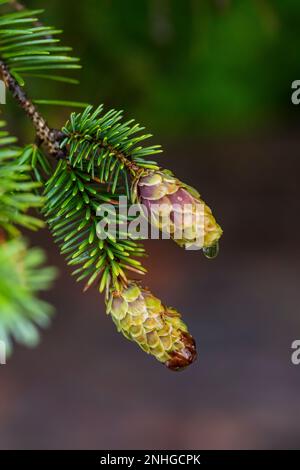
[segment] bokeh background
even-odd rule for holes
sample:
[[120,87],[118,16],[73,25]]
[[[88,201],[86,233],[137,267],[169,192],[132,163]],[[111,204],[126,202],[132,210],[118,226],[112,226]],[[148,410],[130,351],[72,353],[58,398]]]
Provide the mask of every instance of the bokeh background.
[[[182,313],[198,343],[199,357],[195,364],[182,373],[171,373],[117,334],[111,320],[105,314],[103,302],[96,290],[83,294],[71,275],[46,229],[30,237],[32,244],[43,246],[47,250],[50,263],[60,267],[60,276],[54,288],[44,296],[56,307],[56,316],[38,348],[33,350],[17,347],[8,364],[0,368],[0,448],[5,449],[203,449],[296,448],[300,438],[300,367],[291,364],[291,342],[300,338],[299,243],[300,108],[291,104],[291,82],[300,78],[300,3],[293,0],[226,0],[87,0],[83,2],[51,0],[26,0],[29,7],[46,7],[46,21],[65,29],[65,43],[74,47],[75,53],[82,57],[81,86],[75,86],[30,81],[28,85],[35,98],[75,99],[124,109],[127,117],[134,117],[155,134],[154,143],[163,143],[164,153],[158,158],[162,165],[172,169],[179,178],[197,187],[214,212],[224,230],[219,257],[210,262],[199,252],[184,252],[169,241],[146,242],[149,251],[147,285],[168,304],[175,305]],[[27,143],[33,134],[30,125],[10,100],[5,109],[12,129]],[[44,112],[53,126],[62,126],[71,110],[45,107]]]

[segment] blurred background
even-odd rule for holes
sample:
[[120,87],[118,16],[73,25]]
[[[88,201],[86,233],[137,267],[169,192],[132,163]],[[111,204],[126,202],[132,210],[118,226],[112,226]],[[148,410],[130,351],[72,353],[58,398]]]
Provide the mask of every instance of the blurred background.
[[[169,241],[146,242],[149,251],[147,285],[168,304],[176,306],[182,313],[197,341],[199,354],[198,361],[183,373],[172,373],[118,335],[110,319],[105,314],[103,301],[96,290],[83,294],[80,286],[76,284],[46,229],[30,237],[31,243],[46,248],[50,264],[59,266],[60,275],[54,288],[44,296],[57,308],[50,330],[45,332],[38,348],[33,350],[17,347],[8,364],[0,368],[0,448],[5,449],[197,449],[297,448],[300,436],[300,367],[291,364],[291,342],[300,338],[299,268],[300,264],[299,236],[300,108],[291,103],[291,82],[300,78],[300,3],[290,0],[239,0],[87,0],[83,2],[51,0],[26,0],[27,7],[46,7],[45,21],[65,30],[65,41],[82,59],[81,83],[80,87],[29,80],[28,86],[34,98],[73,99],[124,109],[127,117],[134,117],[155,134],[154,143],[162,143],[165,152],[158,158],[162,166],[172,169],[179,178],[198,188],[224,230],[219,257],[213,261],[206,260],[201,253],[183,251]],[[5,109],[12,130],[27,143],[33,135],[30,125],[10,100]],[[71,109],[43,107],[44,112],[52,126],[63,126]]]

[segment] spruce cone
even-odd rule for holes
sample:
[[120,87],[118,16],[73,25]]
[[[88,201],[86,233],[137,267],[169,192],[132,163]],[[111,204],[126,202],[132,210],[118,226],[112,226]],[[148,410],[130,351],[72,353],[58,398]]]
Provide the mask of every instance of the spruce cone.
[[130,282],[127,288],[124,288],[122,292],[113,292],[110,297],[107,303],[107,313],[110,314],[119,331],[128,339],[135,342],[146,352],[153,355],[157,360],[163,363],[172,370],[179,370],[184,368],[191,364],[196,358],[196,348],[194,340],[188,332],[187,327],[183,322],[179,313],[174,309],[163,306],[160,300],[153,295],[149,290],[141,287],[136,282]]
[[163,171],[150,171],[136,180],[133,187],[133,199],[142,204],[147,216],[154,225],[164,232],[167,232],[176,243],[188,249],[204,249],[215,246],[222,234],[222,230],[213,216],[210,208],[201,200],[198,192],[194,189],[184,184],[174,177]]

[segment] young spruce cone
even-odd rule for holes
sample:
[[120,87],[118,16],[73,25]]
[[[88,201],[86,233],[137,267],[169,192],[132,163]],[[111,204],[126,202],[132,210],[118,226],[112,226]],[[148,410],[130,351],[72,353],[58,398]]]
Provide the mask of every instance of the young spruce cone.
[[222,229],[217,223],[209,207],[201,200],[198,192],[193,188],[186,185],[173,176],[163,171],[150,171],[136,180],[133,187],[133,198],[143,205],[152,224],[154,223],[160,230],[167,232],[176,243],[183,247],[196,249],[207,248],[215,246],[222,234]]
[[107,303],[107,313],[111,314],[112,318],[118,329],[128,339],[135,342],[146,352],[153,355],[159,361],[165,363],[166,366],[172,370],[179,370],[184,368],[191,364],[196,358],[196,348],[194,340],[187,330],[187,327],[181,319],[180,314],[174,309],[166,307],[148,290],[141,287],[135,282],[130,282],[130,284],[120,292],[113,292],[110,297]]

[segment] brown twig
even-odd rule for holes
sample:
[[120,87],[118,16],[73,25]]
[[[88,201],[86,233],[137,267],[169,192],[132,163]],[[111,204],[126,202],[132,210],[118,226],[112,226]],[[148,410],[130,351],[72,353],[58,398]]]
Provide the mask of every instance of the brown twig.
[[60,158],[64,156],[64,152],[60,149],[60,145],[63,135],[61,132],[56,129],[51,129],[44,118],[39,112],[37,108],[28,97],[25,92],[12,75],[4,62],[0,60],[0,73],[7,88],[12,94],[13,97],[25,112],[32,122],[36,131],[37,138],[46,146],[50,154],[56,158]]
[[1,228],[0,229],[0,244],[1,246],[4,242],[5,244],[6,239],[4,230]]
[[25,6],[18,1],[16,0],[11,0],[10,3],[13,8],[17,11],[23,11],[25,8]]
[[[57,159],[66,157],[66,153],[67,149],[61,149],[60,144],[63,139],[65,134],[59,130],[50,128],[43,116],[40,113],[37,107],[27,95],[23,88],[18,84],[16,80],[12,75],[4,62],[0,59],[0,75],[4,81],[8,89],[12,94],[13,97],[25,112],[32,122],[36,132],[36,140],[38,145],[43,144],[45,145],[50,155],[51,156]],[[109,144],[105,146],[112,152],[114,152],[115,155],[135,176],[141,169],[131,161],[126,158],[121,152],[116,152]],[[93,180],[98,183],[102,181],[94,177]]]
[[[23,89],[17,82],[10,72],[8,68],[2,60],[0,60],[0,74],[7,88],[15,99],[25,112],[32,122],[36,131],[36,139],[40,144],[44,144],[47,148],[51,156],[58,158],[65,156],[64,152],[60,148],[60,143],[63,137],[62,133],[56,129],[51,129],[32,101],[28,97]],[[17,11],[24,11],[26,8],[23,4],[16,0],[11,0],[10,3],[13,8]],[[43,25],[39,22],[35,24],[41,26]]]

